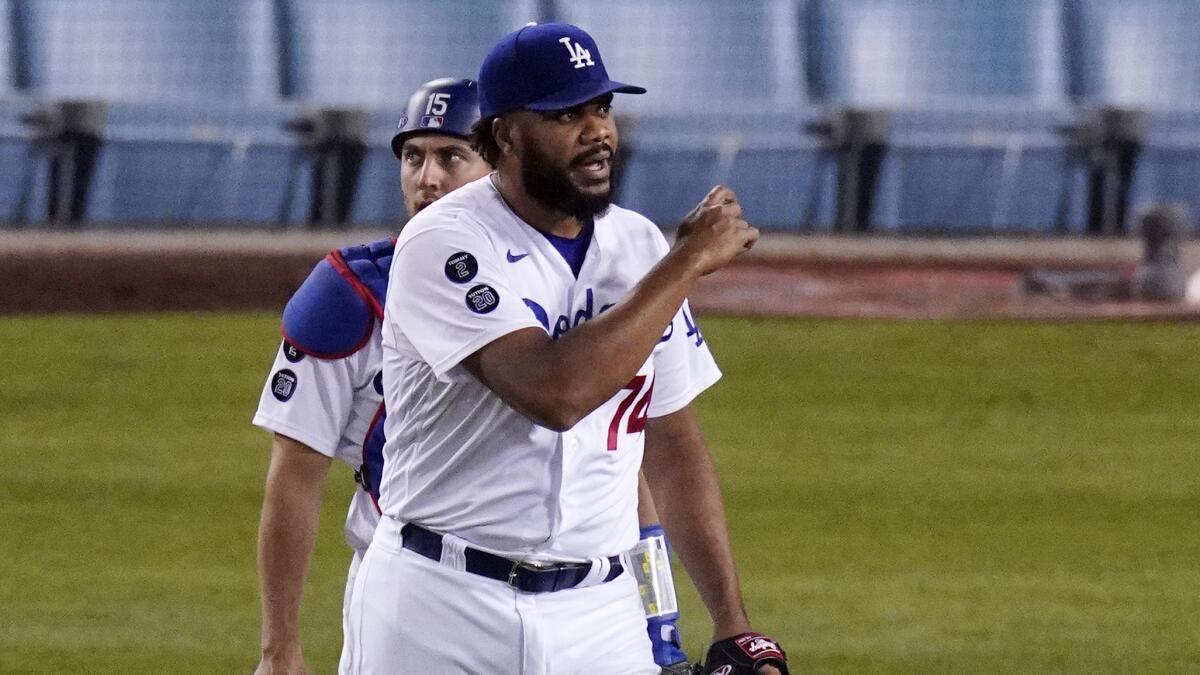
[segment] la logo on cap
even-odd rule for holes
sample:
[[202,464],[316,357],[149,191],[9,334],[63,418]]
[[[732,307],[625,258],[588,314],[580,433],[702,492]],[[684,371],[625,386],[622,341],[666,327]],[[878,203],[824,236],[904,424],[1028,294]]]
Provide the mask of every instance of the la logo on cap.
[[586,66],[595,66],[589,51],[577,42],[573,43],[570,37],[564,35],[559,41],[567,48],[570,55],[570,60],[574,65],[574,69],[580,69]]

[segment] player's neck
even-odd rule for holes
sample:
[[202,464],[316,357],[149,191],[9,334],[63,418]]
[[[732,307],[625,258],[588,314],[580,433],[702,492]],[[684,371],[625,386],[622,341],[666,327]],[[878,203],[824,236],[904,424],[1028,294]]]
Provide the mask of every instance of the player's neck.
[[532,227],[542,232],[566,238],[575,238],[582,232],[582,225],[576,217],[548,206],[530,196],[525,190],[519,175],[506,175],[498,171],[491,174],[492,183],[508,206],[519,218]]

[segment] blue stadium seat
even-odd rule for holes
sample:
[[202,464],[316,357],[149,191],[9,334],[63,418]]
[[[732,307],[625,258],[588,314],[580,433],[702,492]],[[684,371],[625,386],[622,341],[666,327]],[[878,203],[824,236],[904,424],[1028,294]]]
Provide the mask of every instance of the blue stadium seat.
[[400,193],[397,159],[391,153],[390,140],[406,98],[424,82],[440,77],[476,77],[484,56],[502,35],[540,18],[538,0],[338,0],[284,0],[280,3],[288,48],[286,93],[307,105],[364,108],[371,112],[368,142],[350,220],[356,224],[398,227],[406,217]]
[[108,121],[84,220],[95,222],[154,221],[166,224],[193,221],[268,223],[280,220],[283,203],[289,201],[289,165],[299,157],[295,140],[281,129],[296,114],[296,106],[283,103],[273,0],[104,0],[22,0],[17,15],[29,49],[26,58],[30,92],[43,99],[92,99],[110,102]]
[[108,132],[99,157],[85,221],[103,223],[120,222],[178,224],[193,222],[264,225],[303,221],[311,184],[306,180],[304,151],[290,132],[284,130],[276,111],[234,107],[208,110],[202,119],[187,121],[186,112],[161,106],[117,105],[110,110]]
[[103,0],[23,0],[17,7],[29,44],[28,64],[32,91],[43,97],[200,104],[229,100],[245,103],[270,103],[279,99],[280,83],[271,0]]
[[1200,25],[1200,3],[1190,0],[1067,0],[1067,11],[1074,58],[1072,92],[1085,104],[1114,105],[1162,111],[1181,110],[1200,111],[1200,41],[1195,38]]
[[47,147],[37,141],[31,128],[22,121],[37,109],[36,103],[24,98],[0,96],[0,166],[5,167],[0,173],[0,223],[20,223],[44,220],[49,196],[48,175],[50,157]]
[[588,0],[559,0],[556,4],[558,18],[582,27],[596,38],[611,77],[647,87],[647,95],[620,98],[618,112],[700,115],[791,111],[803,103],[803,61],[800,54],[798,3],[794,0],[765,0],[754,2],[728,2],[724,0],[611,0],[601,3]]
[[1132,3],[1119,0],[1068,0],[1067,8],[1074,60],[1072,91],[1080,103],[1090,107],[1115,106],[1141,109],[1147,113],[1148,125],[1146,144],[1135,170],[1131,198],[1134,211],[1154,202],[1175,201],[1188,205],[1194,215],[1200,216],[1200,105],[1200,42],[1196,36],[1200,23],[1200,4],[1190,0],[1141,0]]
[[1041,109],[1061,107],[1065,102],[1065,82],[1062,70],[1061,11],[1058,0],[994,0],[964,3],[960,0],[812,0],[811,26],[814,32],[815,87],[823,98],[838,103],[866,107],[929,109],[997,107],[1002,105]]
[[12,0],[0,0],[0,99],[15,95],[17,90],[16,61],[16,51],[13,45],[12,14]]
[[324,106],[382,108],[393,108],[404,103],[408,95],[421,84],[437,77],[476,77],[483,58],[501,36],[539,18],[537,0],[336,0],[284,0],[289,77],[288,91],[291,96]]
[[1062,129],[1073,121],[1063,68],[1062,20],[1059,0],[991,0],[972,4],[953,0],[811,0],[811,81],[816,94],[831,105],[893,110],[888,152],[882,171],[874,218],[876,228],[891,230],[955,227],[976,231],[1017,229],[1072,230],[1082,228],[1084,192]]
[[24,112],[17,104],[16,75],[10,18],[11,14],[11,0],[0,0],[0,165],[7,168],[0,173],[0,223],[22,221],[24,216],[21,200],[25,192],[26,172],[29,165],[29,152],[31,147],[28,131],[20,124],[20,116]]
[[1007,112],[919,112],[907,111],[893,115],[894,132],[881,171],[873,216],[877,231],[1001,232],[1039,231],[1082,232],[1086,218],[1087,181],[1082,159],[1067,147],[1058,128],[1070,123],[1065,113],[1047,113],[1042,116],[1016,116]]
[[617,203],[642,213],[661,226],[675,226],[716,183],[730,186],[738,195],[749,221],[759,226],[783,230],[828,229],[833,219],[835,163],[804,129],[807,118],[783,113],[741,118],[739,127],[725,117],[640,116],[622,121],[628,157],[619,177]]
[[615,112],[630,119],[632,149],[623,176],[620,201],[664,225],[675,225],[717,181],[729,185],[738,193],[754,223],[777,228],[806,229],[828,225],[832,185],[821,178],[822,154],[803,130],[819,113],[805,98],[801,26],[802,1],[784,0],[733,3],[720,0],[617,0],[601,3],[584,0],[558,0],[556,18],[579,25],[593,34],[600,46],[611,77],[648,88],[646,96],[618,96]]
[[18,51],[15,45],[12,18],[12,0],[0,0],[0,166],[5,167],[0,173],[0,225],[23,222],[33,218],[36,203],[33,198],[34,184],[38,177],[38,168],[42,163],[30,129],[22,122],[22,118],[33,110],[33,103],[22,96],[18,86]]

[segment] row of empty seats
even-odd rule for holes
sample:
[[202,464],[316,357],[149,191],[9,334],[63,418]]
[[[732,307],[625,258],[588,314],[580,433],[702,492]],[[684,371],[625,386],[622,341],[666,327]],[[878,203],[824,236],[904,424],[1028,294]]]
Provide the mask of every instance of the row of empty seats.
[[615,78],[647,86],[649,95],[618,100],[630,148],[620,200],[665,224],[677,219],[715,182],[726,182],[741,194],[752,219],[769,227],[826,229],[835,221],[842,142],[815,132],[840,107],[890,111],[867,216],[874,229],[1082,230],[1088,217],[1093,150],[1070,132],[1094,107],[1121,106],[1146,111],[1146,131],[1135,157],[1129,199],[1133,210],[1150,201],[1181,200],[1200,213],[1200,43],[1200,1],[1179,0],[605,0],[0,0],[0,160],[23,169],[0,174],[0,221],[40,220],[46,212],[48,170],[57,146],[24,122],[46,100],[91,99],[108,102],[103,137],[82,218],[92,222],[296,223],[312,216],[313,154],[287,125],[316,105],[368,109],[368,142],[349,219],[358,223],[395,223],[404,217],[388,140],[405,98],[419,83],[437,76],[471,76],[498,37],[528,21],[565,20],[592,31]]

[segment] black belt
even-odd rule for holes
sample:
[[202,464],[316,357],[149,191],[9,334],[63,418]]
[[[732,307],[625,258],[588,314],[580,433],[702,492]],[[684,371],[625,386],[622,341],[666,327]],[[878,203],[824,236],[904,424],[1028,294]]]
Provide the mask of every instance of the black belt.
[[[523,592],[538,593],[558,591],[575,587],[587,577],[592,568],[592,563],[538,563],[513,560],[470,547],[465,547],[464,554],[466,571],[489,578],[502,581]],[[403,547],[427,558],[440,562],[442,551],[442,535],[409,522],[401,528]],[[603,581],[608,582],[618,577],[624,570],[619,556],[611,556],[607,559],[612,567]]]

